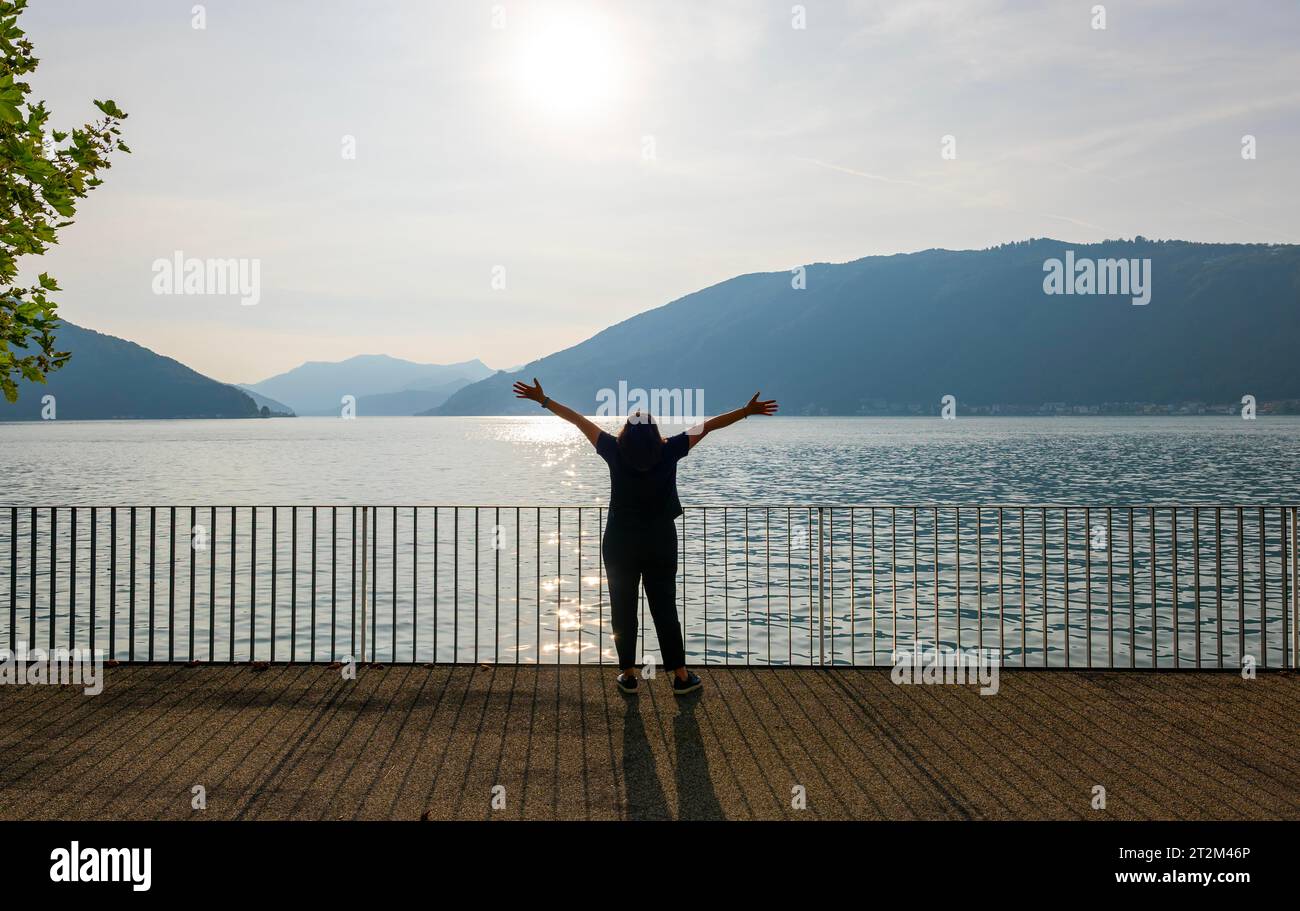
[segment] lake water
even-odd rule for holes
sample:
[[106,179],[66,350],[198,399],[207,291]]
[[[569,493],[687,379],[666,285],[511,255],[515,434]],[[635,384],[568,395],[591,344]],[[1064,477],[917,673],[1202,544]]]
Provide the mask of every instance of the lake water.
[[[1300,417],[1034,418],[794,418],[749,419],[707,440],[681,464],[679,483],[684,504],[923,503],[1069,503],[1099,505],[1162,502],[1280,503],[1300,498]],[[607,468],[573,428],[551,415],[525,418],[311,418],[233,421],[45,422],[0,424],[7,504],[149,505],[196,504],[601,504],[608,498]]]
[[[893,649],[919,645],[991,649],[1006,664],[1152,666],[1282,661],[1292,639],[1288,506],[1300,499],[1300,417],[1189,418],[754,418],[703,442],[680,466],[682,567],[679,603],[692,663],[888,663]],[[608,482],[605,466],[575,430],[552,416],[522,418],[404,418],[141,422],[59,422],[0,425],[6,508],[0,514],[0,640],[94,644],[118,657],[218,660],[321,660],[362,653],[380,660],[609,661],[613,656],[599,546]],[[1170,510],[1172,505],[1247,504],[1251,509]],[[658,649],[652,630],[645,630],[647,655]]]

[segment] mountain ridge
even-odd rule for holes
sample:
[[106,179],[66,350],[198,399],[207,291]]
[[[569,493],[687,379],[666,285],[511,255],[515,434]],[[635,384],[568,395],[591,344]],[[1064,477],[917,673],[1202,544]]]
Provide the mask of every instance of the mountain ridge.
[[[448,415],[531,413],[537,405],[511,397],[513,379],[539,377],[549,395],[592,414],[602,392],[625,380],[631,388],[704,389],[708,414],[734,407],[758,389],[781,400],[784,414],[889,414],[915,407],[937,414],[944,394],[970,404],[1235,401],[1245,394],[1277,399],[1300,398],[1300,377],[1288,364],[1300,341],[1300,245],[1218,244],[1138,238],[1082,245],[1043,237],[980,250],[933,249],[804,266],[805,290],[792,288],[793,271],[747,273],[688,294],[607,327],[590,338],[529,363],[514,373],[498,373],[456,392],[434,413]],[[1151,303],[1133,305],[1133,295],[1046,294],[1046,263],[1068,252],[1100,262],[1111,259],[1150,260]]]
[[61,368],[48,374],[47,383],[20,382],[18,402],[0,407],[0,421],[39,420],[43,418],[45,396],[53,396],[54,419],[90,420],[111,419],[259,418],[260,410],[252,398],[241,390],[198,373],[178,361],[128,340],[62,321],[57,331],[57,348],[73,352],[71,359]]

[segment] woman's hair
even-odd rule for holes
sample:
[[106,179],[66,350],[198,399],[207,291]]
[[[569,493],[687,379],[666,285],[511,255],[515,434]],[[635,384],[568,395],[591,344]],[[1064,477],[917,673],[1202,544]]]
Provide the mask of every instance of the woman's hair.
[[646,471],[654,467],[660,460],[664,442],[651,415],[638,411],[629,416],[618,436],[617,441],[621,456],[624,462],[637,471]]

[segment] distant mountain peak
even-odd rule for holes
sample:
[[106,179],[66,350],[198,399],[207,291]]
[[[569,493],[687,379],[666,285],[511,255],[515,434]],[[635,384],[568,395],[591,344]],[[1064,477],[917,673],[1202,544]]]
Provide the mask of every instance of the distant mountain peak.
[[413,391],[427,392],[447,387],[444,397],[461,383],[474,382],[492,374],[492,370],[477,358],[452,364],[419,363],[383,354],[359,354],[340,361],[311,361],[256,383],[240,384],[250,391],[284,403],[300,415],[337,413],[343,396],[350,395],[359,400],[365,397],[391,396],[382,400],[385,408],[405,408],[409,402],[422,411],[443,400],[436,395],[400,396],[395,394]]

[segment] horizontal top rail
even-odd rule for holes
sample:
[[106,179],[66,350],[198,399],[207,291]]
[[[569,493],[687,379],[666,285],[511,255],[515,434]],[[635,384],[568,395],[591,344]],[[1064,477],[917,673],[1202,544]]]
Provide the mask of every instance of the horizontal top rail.
[[[952,501],[831,503],[808,501],[804,502],[710,503],[682,503],[683,510],[702,509],[965,509],[971,508],[994,509],[1235,509],[1243,508],[1292,509],[1300,508],[1300,501],[1174,502],[1003,502],[956,502]],[[122,509],[175,508],[179,509],[326,508],[349,509],[353,508],[488,509],[609,509],[608,501],[585,503],[446,503],[418,502],[396,503],[363,501],[324,503],[171,503],[12,503],[0,505],[0,509]]]

